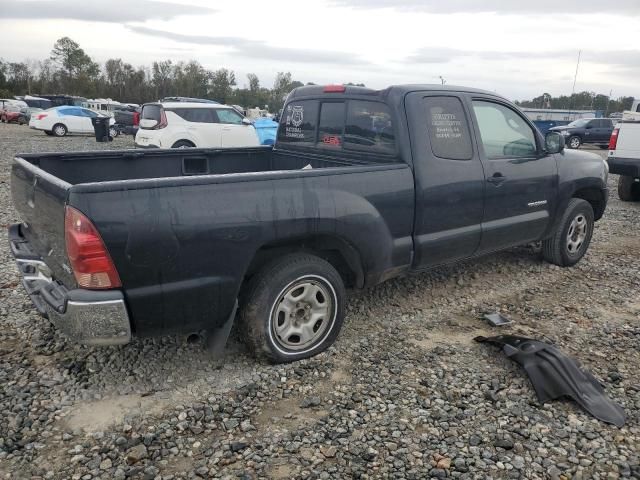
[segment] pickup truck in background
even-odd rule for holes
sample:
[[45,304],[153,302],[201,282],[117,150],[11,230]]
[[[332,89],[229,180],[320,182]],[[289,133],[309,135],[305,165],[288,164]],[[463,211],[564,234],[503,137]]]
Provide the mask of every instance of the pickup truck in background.
[[608,162],[611,173],[620,175],[618,182],[618,194],[620,199],[624,201],[640,201],[640,101],[635,101],[633,110],[624,112],[621,120],[617,125],[612,134],[609,145]]
[[124,344],[133,337],[216,330],[224,342],[236,315],[242,337],[254,353],[279,363],[305,358],[323,351],[336,339],[345,315],[345,288],[364,288],[401,275],[541,240],[545,260],[561,266],[575,265],[588,250],[595,222],[603,216],[607,202],[607,166],[596,154],[565,150],[563,137],[555,132],[543,137],[515,105],[493,93],[461,87],[410,85],[377,90],[347,86],[305,86],[291,92],[284,107],[275,147],[216,149],[158,149],[19,155],[13,160],[11,181],[13,201],[23,221],[10,227],[9,240],[26,288],[38,310],[74,340],[87,344]]

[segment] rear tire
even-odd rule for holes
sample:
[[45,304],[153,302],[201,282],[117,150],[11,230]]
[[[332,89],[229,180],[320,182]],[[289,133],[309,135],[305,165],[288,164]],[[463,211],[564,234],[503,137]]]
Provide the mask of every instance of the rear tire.
[[582,143],[580,137],[573,135],[575,136],[571,136],[567,142],[567,146],[572,149],[576,149],[580,147]]
[[572,197],[560,221],[558,228],[552,237],[543,241],[543,257],[549,262],[562,267],[572,266],[579,262],[585,254],[590,244],[594,227],[594,214],[592,206],[585,200]]
[[109,127],[109,136],[112,138],[116,138],[119,134],[119,130],[114,127]]
[[55,124],[52,129],[52,134],[55,136],[59,137],[63,137],[66,135],[68,131],[65,125],[64,125],[60,123],[59,124]]
[[628,202],[633,201],[640,201],[640,183],[635,181],[637,180],[633,177],[629,176],[620,176],[618,183],[618,195],[620,200]]
[[192,142],[185,140],[181,140],[174,143],[171,148],[195,148],[195,146]]
[[310,254],[298,253],[284,256],[267,264],[250,281],[242,298],[239,322],[241,333],[248,347],[255,356],[265,358],[274,363],[282,363],[295,361],[314,356],[332,345],[338,335],[343,323],[346,297],[344,284],[340,275],[329,262]]

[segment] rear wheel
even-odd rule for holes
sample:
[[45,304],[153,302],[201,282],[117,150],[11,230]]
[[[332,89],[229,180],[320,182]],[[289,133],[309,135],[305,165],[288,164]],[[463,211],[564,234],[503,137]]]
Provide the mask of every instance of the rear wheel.
[[194,148],[195,146],[192,142],[185,140],[181,140],[174,143],[171,148]]
[[275,363],[289,362],[311,357],[325,350],[335,341],[343,323],[346,293],[342,279],[334,267],[326,261],[313,255],[300,253],[287,255],[268,264],[252,278],[243,297],[239,320],[242,333],[249,348],[256,356],[265,357]]
[[113,138],[117,137],[119,134],[119,130],[112,126],[110,127],[109,128],[109,136]]
[[585,200],[576,198],[572,198],[569,203],[565,212],[563,215],[558,228],[552,237],[543,241],[543,257],[549,262],[563,267],[572,266],[579,262],[586,252],[589,246],[592,237],[594,225],[594,214],[592,206]]
[[572,149],[576,149],[579,148],[582,142],[579,136],[571,136],[567,142],[567,146]]
[[67,129],[65,125],[59,123],[53,126],[52,131],[53,135],[57,136],[58,137],[62,137],[66,135],[67,133]]
[[618,195],[621,201],[640,201],[640,182],[637,182],[635,178],[630,176],[620,176],[618,183]]

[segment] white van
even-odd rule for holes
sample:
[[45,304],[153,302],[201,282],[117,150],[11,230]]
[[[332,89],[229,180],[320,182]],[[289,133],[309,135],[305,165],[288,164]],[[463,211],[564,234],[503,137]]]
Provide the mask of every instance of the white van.
[[228,106],[210,103],[180,102],[146,103],[142,109],[138,131],[135,138],[135,147],[146,148],[225,148],[259,146],[260,144],[256,131],[252,124],[233,108]]

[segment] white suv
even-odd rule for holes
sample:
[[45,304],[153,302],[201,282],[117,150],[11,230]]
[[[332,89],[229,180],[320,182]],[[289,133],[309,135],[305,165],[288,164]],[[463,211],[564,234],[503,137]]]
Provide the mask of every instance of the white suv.
[[259,146],[260,144],[256,131],[250,121],[245,119],[234,109],[224,105],[209,103],[166,102],[145,104],[141,111],[139,126],[135,139],[136,147],[147,148],[151,147],[164,148],[222,148]]

